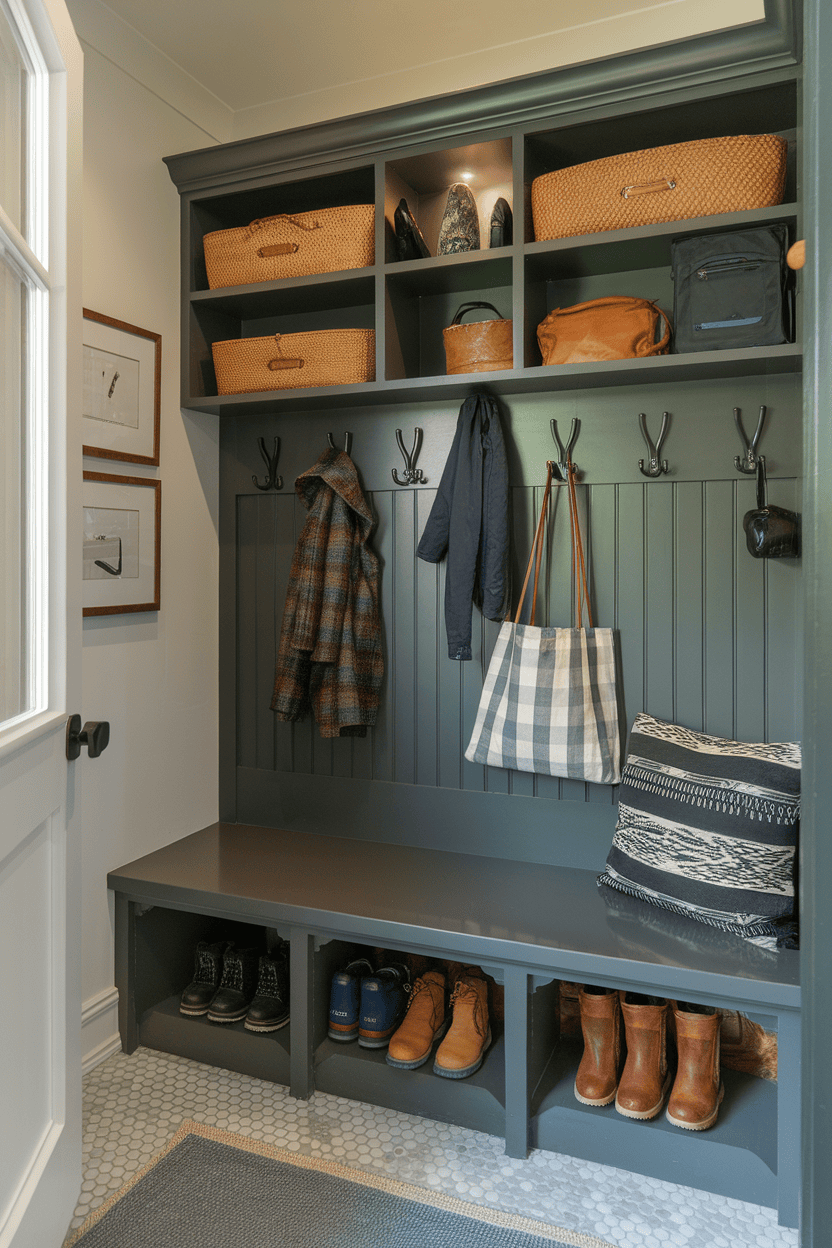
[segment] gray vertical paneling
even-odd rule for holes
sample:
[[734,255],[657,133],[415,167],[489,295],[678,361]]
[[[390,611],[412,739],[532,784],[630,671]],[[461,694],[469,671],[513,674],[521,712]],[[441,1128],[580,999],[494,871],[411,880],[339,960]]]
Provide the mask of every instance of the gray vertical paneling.
[[735,635],[735,734],[739,740],[759,740],[765,730],[766,708],[765,661],[766,633],[766,560],[756,559],[748,553],[742,521],[744,514],[756,505],[756,478],[743,477],[736,482],[735,506],[736,574]]
[[378,523],[372,538],[373,547],[380,560],[380,606],[382,621],[385,671],[377,720],[372,735],[372,773],[374,780],[393,781],[393,750],[395,731],[395,687],[391,669],[394,659],[393,611],[395,579],[393,497],[389,491],[378,491],[373,496],[373,504]]
[[394,597],[391,621],[391,651],[392,659],[391,682],[395,704],[394,778],[398,783],[415,783],[415,759],[416,737],[415,730],[416,634],[415,551],[416,543],[415,491],[407,490],[393,494],[395,539],[392,570]]
[[618,511],[618,542],[616,564],[617,596],[617,622],[621,652],[625,719],[628,725],[632,723],[635,714],[644,709],[646,677],[645,662],[645,595],[646,591],[644,549],[645,530],[644,497],[645,487],[641,484],[628,484],[619,486]]
[[[433,786],[439,784],[439,704],[438,689],[444,627],[439,598],[439,575],[437,565],[415,558],[415,577],[416,679],[414,687],[416,736],[415,763],[415,783]],[[413,494],[416,511],[416,539],[417,543],[423,531],[437,491],[418,490]]]
[[257,498],[250,496],[238,498],[237,521],[238,618],[237,623],[237,689],[238,725],[237,740],[238,762],[240,766],[254,766],[257,757],[256,718],[257,693],[255,664],[257,619],[254,607],[257,589],[256,567],[257,561]]
[[733,644],[734,622],[735,541],[734,536],[735,510],[733,481],[707,482],[705,489],[705,616],[704,627],[705,649],[705,731],[730,738],[735,735],[734,700],[735,673]]
[[[765,681],[768,695],[766,733],[767,740],[780,741],[798,738],[801,708],[798,704],[796,673],[800,671],[802,654],[795,655],[795,640],[802,637],[799,588],[800,561],[795,559],[766,560],[765,571],[767,583],[766,602],[766,634],[767,640]],[[772,503],[796,512],[801,509],[796,481],[788,480],[770,482],[769,495]]]
[[[618,630],[625,728],[639,709],[715,734],[753,739],[798,737],[796,683],[799,561],[755,561],[746,550],[741,517],[754,502],[754,480],[744,478],[703,482],[649,481],[579,485],[578,495],[596,624]],[[435,490],[382,490],[368,496],[379,521],[371,542],[380,559],[385,675],[377,726],[364,738],[322,739],[311,719],[296,725],[277,724],[269,708],[276,652],[292,554],[307,513],[294,494],[244,495],[238,498],[238,762],[244,767],[541,797],[551,800],[612,804],[615,789],[471,764],[464,758],[499,625],[472,611],[472,663],[449,659],[444,616],[445,563],[430,565],[416,558],[416,547],[435,497]],[[537,624],[569,627],[575,619],[568,500],[565,489],[556,486],[551,499],[536,616]],[[517,604],[544,488],[541,483],[512,489],[514,610]],[[772,481],[772,500],[792,509],[800,507],[795,480]]]
[[461,788],[462,737],[461,708],[461,663],[449,658],[444,615],[444,607],[447,564],[444,559],[439,566],[439,601],[440,605],[438,706],[439,722],[439,787]]
[[274,741],[275,717],[270,705],[274,682],[276,658],[276,633],[274,611],[274,593],[277,495],[261,495],[253,499],[257,517],[256,526],[255,581],[254,600],[251,606],[256,622],[256,633],[254,655],[255,687],[255,704],[253,716],[256,734],[256,768],[266,769],[274,767]]
[[704,518],[704,493],[702,483],[682,483],[674,485],[675,507],[675,567],[674,590],[675,680],[674,712],[678,722],[696,730],[704,729]]
[[646,622],[645,631],[646,647],[646,711],[664,720],[674,720],[674,527],[673,484],[659,480],[646,483],[644,487],[646,522],[645,547],[646,580],[645,589]]

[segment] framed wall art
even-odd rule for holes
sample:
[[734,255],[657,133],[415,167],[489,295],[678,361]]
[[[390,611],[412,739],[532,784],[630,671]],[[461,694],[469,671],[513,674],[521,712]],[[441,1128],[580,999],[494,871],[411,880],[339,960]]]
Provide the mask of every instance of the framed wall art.
[[92,311],[83,309],[83,453],[87,455],[155,466],[159,464],[161,359],[161,335]]
[[83,578],[82,599],[84,616],[107,615],[158,610],[160,605],[161,482],[150,479],[90,472],[83,474]]

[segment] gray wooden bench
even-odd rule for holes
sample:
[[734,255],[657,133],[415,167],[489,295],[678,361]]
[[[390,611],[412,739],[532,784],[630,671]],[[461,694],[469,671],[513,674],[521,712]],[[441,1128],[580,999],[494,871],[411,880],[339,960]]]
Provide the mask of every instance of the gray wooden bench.
[[[108,874],[116,902],[116,978],[123,1049],[130,1054],[140,1044],[285,1084],[293,1096],[306,1099],[316,1089],[504,1136],[508,1156],[525,1157],[531,1145],[778,1208],[781,1224],[796,1226],[799,1176],[799,953],[770,951],[597,887],[596,872],[244,825],[217,823]],[[779,1078],[777,1084],[726,1070],[726,1096],[716,1127],[702,1134],[679,1131],[661,1117],[645,1124],[578,1103],[571,1090],[581,1047],[558,1036],[559,980],[596,983],[742,1010],[779,1033]],[[462,1082],[437,1079],[430,1066],[408,1073],[387,1066],[382,1052],[329,1042],[326,1031],[330,977],[358,948],[379,947],[478,964],[505,987],[505,1021],[478,1073]],[[198,939],[246,938],[252,926],[272,928],[291,941],[291,1026],[266,1036],[179,1015],[177,998],[192,974],[194,945]]]

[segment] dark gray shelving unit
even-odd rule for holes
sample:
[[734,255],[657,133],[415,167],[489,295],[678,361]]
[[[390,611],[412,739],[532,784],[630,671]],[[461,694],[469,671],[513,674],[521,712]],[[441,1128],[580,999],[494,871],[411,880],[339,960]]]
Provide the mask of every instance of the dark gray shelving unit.
[[[740,740],[786,740],[800,735],[799,566],[762,567],[743,552],[741,520],[753,500],[753,482],[735,474],[732,410],[771,412],[766,431],[770,491],[783,506],[800,506],[802,319],[798,278],[796,342],[775,347],[543,368],[535,328],[551,308],[604,294],[644,294],[671,310],[670,244],[675,237],[780,221],[801,238],[801,77],[793,28],[782,4],[766,22],[684,44],[167,158],[182,204],[182,406],[219,417],[221,446],[220,581],[221,822],[114,872],[121,1038],[128,1053],[141,1042],[284,1082],[301,1098],[318,1088],[501,1134],[512,1157],[544,1147],[778,1207],[781,1222],[796,1225],[799,1181],[800,978],[798,953],[771,952],[602,891],[595,885],[615,824],[615,792],[599,786],[474,766],[463,757],[497,625],[475,619],[473,664],[447,662],[442,619],[443,572],[414,559],[461,401],[476,389],[498,396],[510,449],[515,574],[538,506],[551,417],[583,421],[577,449],[598,617],[620,629],[626,718],[640,709]],[[353,454],[376,514],[387,674],[377,725],[365,740],[321,741],[308,725],[275,725],[268,707],[288,567],[303,515],[292,483],[343,430],[355,430]],[[579,1054],[558,1034],[558,981],[595,982],[743,1010],[779,1033],[779,1083],[731,1076],[718,1125],[708,1133],[689,1133],[580,1106],[571,1093]],[[783,205],[551,241],[534,241],[530,208],[531,181],[548,170],[642,147],[765,130],[787,137],[791,154]],[[505,1026],[476,1076],[459,1082],[388,1068],[381,1055],[326,1040],[326,1012],[332,971],[352,950],[377,947],[479,964],[505,988]],[[360,270],[208,291],[203,259],[204,233],[277,213],[369,202],[375,203],[375,264]],[[273,1038],[181,1019],[176,1008],[197,938],[235,922],[276,929],[291,942],[292,1018]],[[361,385],[217,396],[210,344],[221,339],[352,325],[376,330],[376,380]],[[514,205],[515,241],[502,249],[398,263],[392,213],[404,195],[434,250],[445,194],[465,167],[480,193],[504,194]],[[461,302],[480,297],[514,320],[514,367],[499,373],[446,377],[441,334]],[[670,478],[644,484],[634,464],[644,452],[635,416],[671,410]],[[401,466],[391,431],[424,427],[425,487],[398,491],[389,469]],[[556,534],[543,609],[546,624],[568,623],[568,575]],[[282,492],[257,493],[258,436],[281,438]]]

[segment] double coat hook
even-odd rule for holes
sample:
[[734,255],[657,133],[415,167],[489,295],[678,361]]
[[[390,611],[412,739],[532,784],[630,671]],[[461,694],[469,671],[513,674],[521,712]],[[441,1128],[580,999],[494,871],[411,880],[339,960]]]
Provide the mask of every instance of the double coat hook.
[[404,479],[400,479],[396,469],[392,469],[392,476],[395,483],[401,486],[426,483],[426,479],[421,469],[416,469],[415,464],[421,448],[422,438],[422,429],[416,426],[412,450],[409,454],[405,447],[401,429],[396,429],[396,439],[405,462]]
[[[344,453],[350,457],[352,441],[352,432],[345,432],[345,440]],[[328,432],[327,437],[329,445],[332,449],[338,449],[335,445],[332,434]]]
[[766,406],[761,404],[757,427],[753,437],[750,442],[746,436],[742,425],[739,408],[735,407],[733,413],[736,426],[742,442],[745,448],[745,453],[743,457],[735,456],[734,462],[737,470],[747,475],[756,474],[760,457],[756,453],[766,414]]
[[649,458],[647,468],[643,458],[638,461],[639,470],[646,477],[655,478],[669,472],[668,461],[660,459],[662,445],[666,436],[669,422],[669,414],[666,410],[662,415],[661,429],[656,445],[648,433],[645,413],[640,413],[639,418],[642,434],[649,451]]
[[256,476],[252,474],[252,481],[259,490],[265,491],[270,489],[281,490],[283,486],[283,478],[276,473],[280,449],[280,441],[279,437],[274,437],[274,449],[272,455],[268,454],[264,437],[259,437],[258,442],[259,451],[267,467],[267,477],[265,483],[261,485]]
[[577,477],[577,468],[572,459],[572,454],[580,429],[580,422],[577,418],[573,418],[570,430],[569,440],[565,448],[560,438],[556,418],[550,418],[550,428],[552,437],[558,448],[559,456],[558,461],[553,461],[562,481],[566,481],[568,477],[568,467],[571,462],[573,474]]

